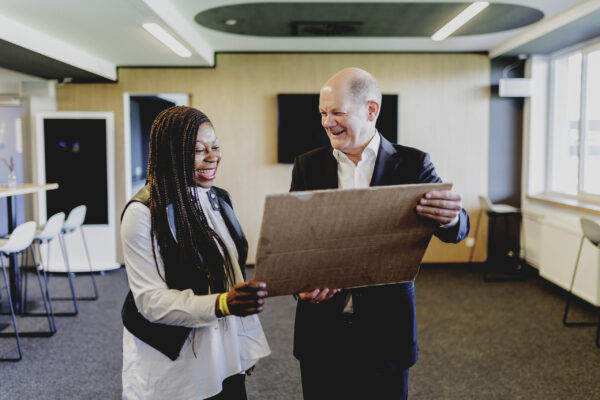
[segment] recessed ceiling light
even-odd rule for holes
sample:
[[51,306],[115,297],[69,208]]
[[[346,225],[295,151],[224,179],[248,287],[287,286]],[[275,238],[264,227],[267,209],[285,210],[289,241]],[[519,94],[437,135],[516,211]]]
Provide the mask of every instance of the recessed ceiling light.
[[176,54],[181,57],[191,57],[192,53],[176,39],[160,26],[154,23],[146,23],[141,26]]
[[431,36],[431,39],[435,41],[440,41],[445,39],[454,32],[479,13],[489,5],[489,2],[483,1],[475,1],[445,25]]
[[233,26],[237,24],[238,21],[235,19],[226,19],[224,23],[229,26]]

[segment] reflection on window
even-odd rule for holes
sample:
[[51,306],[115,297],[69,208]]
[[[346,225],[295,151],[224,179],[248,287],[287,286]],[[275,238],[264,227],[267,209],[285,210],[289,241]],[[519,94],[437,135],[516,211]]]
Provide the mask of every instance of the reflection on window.
[[553,72],[552,113],[550,137],[551,148],[550,159],[549,192],[580,197],[600,196],[600,179],[598,175],[600,168],[600,50],[588,51],[585,48],[553,59]]
[[577,193],[579,161],[579,133],[580,111],[581,65],[582,56],[580,52],[557,59],[554,64],[554,80],[555,78],[552,148],[552,158],[551,191],[575,195]]
[[586,132],[584,146],[583,185],[583,192],[600,196],[600,50],[588,53],[587,60],[586,94],[585,103],[585,128]]

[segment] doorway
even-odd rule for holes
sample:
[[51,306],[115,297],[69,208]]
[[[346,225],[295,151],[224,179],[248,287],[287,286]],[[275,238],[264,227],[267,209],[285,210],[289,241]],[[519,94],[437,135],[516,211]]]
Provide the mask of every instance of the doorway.
[[147,167],[149,152],[149,144],[151,128],[156,116],[162,111],[170,107],[181,105],[189,106],[189,94],[183,93],[170,93],[138,94],[126,93],[124,100],[125,146],[126,189],[125,194],[127,199],[131,198],[145,184],[147,176]]

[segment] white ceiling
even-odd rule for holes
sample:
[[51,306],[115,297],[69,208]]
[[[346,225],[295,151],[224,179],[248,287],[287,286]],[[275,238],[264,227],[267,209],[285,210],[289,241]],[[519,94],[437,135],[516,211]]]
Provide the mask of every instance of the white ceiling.
[[[448,51],[471,52],[488,52],[527,31],[532,26],[504,32],[480,35],[453,37],[441,42],[435,42],[427,38],[275,38],[237,35],[211,30],[198,25],[194,20],[194,16],[204,10],[214,7],[254,1],[217,0],[19,0],[0,0],[0,39],[9,42],[109,79],[116,79],[116,66],[213,66],[215,52],[265,51],[270,52],[316,51],[321,52],[349,51],[354,52],[431,52]],[[156,21],[176,36],[194,53],[190,58],[178,57],[142,29],[141,24]],[[501,2],[533,7],[543,12],[545,16],[536,26],[580,3],[600,3],[596,0],[505,0]],[[431,0],[421,2],[453,2],[448,0]]]

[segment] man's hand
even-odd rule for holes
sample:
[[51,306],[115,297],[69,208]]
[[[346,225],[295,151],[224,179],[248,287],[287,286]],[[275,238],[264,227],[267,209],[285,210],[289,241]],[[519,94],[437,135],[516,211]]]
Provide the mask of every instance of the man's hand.
[[331,299],[336,293],[340,291],[340,289],[319,288],[309,292],[303,292],[298,294],[301,300],[306,301],[312,304],[314,304]]
[[425,194],[420,200],[419,205],[417,205],[416,210],[417,214],[437,221],[445,225],[457,221],[460,212],[462,208],[462,198],[460,194],[449,191],[432,191]]
[[257,313],[263,311],[264,299],[267,295],[266,286],[266,282],[254,281],[250,281],[234,285],[231,290],[227,294],[227,304],[231,314],[239,316],[245,316]]

